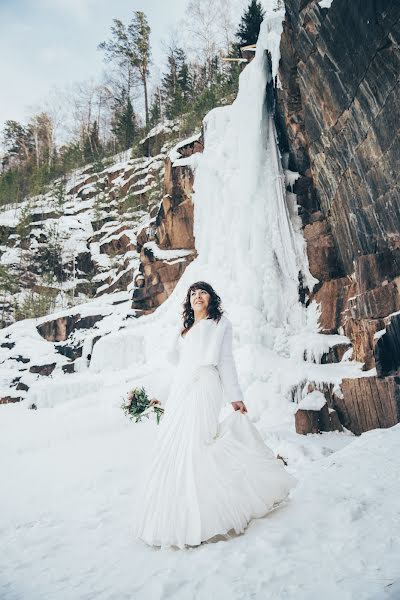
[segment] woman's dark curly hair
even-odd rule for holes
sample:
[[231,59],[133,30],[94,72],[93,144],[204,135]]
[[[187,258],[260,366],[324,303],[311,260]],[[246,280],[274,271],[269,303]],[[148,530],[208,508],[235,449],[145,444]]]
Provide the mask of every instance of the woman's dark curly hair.
[[194,323],[194,312],[191,306],[190,300],[192,291],[200,289],[210,293],[210,301],[208,307],[208,318],[219,322],[220,319],[223,313],[221,306],[221,299],[212,287],[211,285],[203,281],[194,282],[189,288],[183,305],[183,312],[182,316],[183,320],[183,328],[181,334],[184,336]]

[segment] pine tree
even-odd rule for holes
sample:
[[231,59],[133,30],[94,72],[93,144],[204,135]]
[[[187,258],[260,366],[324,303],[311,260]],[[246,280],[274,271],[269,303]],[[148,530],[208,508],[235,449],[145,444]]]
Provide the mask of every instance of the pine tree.
[[106,60],[113,60],[117,62],[121,68],[125,67],[128,63],[138,75],[143,85],[145,110],[146,129],[148,127],[149,121],[149,109],[147,83],[149,74],[149,69],[151,53],[150,42],[150,28],[145,14],[141,11],[135,11],[132,21],[126,26],[118,19],[113,20],[114,24],[111,29],[112,35],[112,39],[107,42],[103,42],[99,45],[99,49],[106,51]]
[[133,108],[132,103],[125,88],[123,88],[120,97],[115,99],[114,112],[112,122],[112,132],[116,139],[121,150],[125,150],[132,147],[137,131],[137,122],[136,115]]
[[165,111],[167,118],[173,118],[185,112],[189,102],[191,93],[191,79],[185,53],[183,49],[178,47],[174,47],[170,49],[168,57],[168,70],[162,80],[161,92],[165,107]]
[[244,46],[254,44],[257,42],[260,28],[265,13],[260,2],[257,0],[251,0],[241,19],[238,30],[236,33],[236,37],[240,46]]
[[161,90],[158,86],[153,96],[152,103],[151,101],[149,120],[150,127],[154,127],[156,125],[162,120],[163,114],[162,97]]

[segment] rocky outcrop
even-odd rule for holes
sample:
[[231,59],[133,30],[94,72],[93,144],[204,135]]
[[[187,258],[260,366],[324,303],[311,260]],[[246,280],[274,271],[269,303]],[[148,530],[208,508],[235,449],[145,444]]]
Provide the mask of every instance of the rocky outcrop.
[[164,181],[164,195],[155,219],[137,235],[137,249],[140,253],[140,266],[135,278],[135,284],[132,307],[136,310],[137,315],[150,313],[161,304],[171,294],[182,274],[188,265],[196,256],[193,228],[193,207],[192,196],[194,176],[191,167],[186,164],[174,164],[173,154],[177,153],[179,157],[186,158],[198,152],[202,152],[203,146],[198,135],[175,148],[166,161]]
[[343,394],[343,400],[336,398],[336,408],[344,425],[356,434],[360,434],[365,431],[379,427],[384,428],[390,427],[400,422],[400,377],[388,377],[383,379],[376,377],[362,377],[354,379],[343,379],[341,386]]
[[79,329],[88,329],[94,326],[99,321],[103,319],[105,315],[89,315],[83,318],[79,313],[71,315],[63,316],[55,319],[51,319],[37,326],[37,329],[40,335],[48,341],[55,342],[60,342],[65,341],[74,330]]
[[24,398],[17,396],[5,395],[7,396],[4,396],[0,397],[0,404],[4,404],[15,403],[19,402]]
[[157,228],[156,237],[161,248],[194,248],[193,223],[193,205],[191,197],[191,193],[193,188],[193,175],[192,170],[188,167],[172,167],[169,158],[166,164],[166,180],[165,187],[166,193],[162,201],[157,215],[155,224]]
[[136,310],[147,314],[162,304],[172,292],[184,271],[188,265],[195,257],[195,253],[186,256],[181,258],[163,259],[156,259],[153,254],[145,249],[142,254],[142,260],[141,265],[143,276],[142,284],[134,289],[133,305]]
[[52,363],[39,365],[33,365],[29,368],[29,372],[37,374],[44,376],[50,376],[56,366],[56,362]]
[[326,333],[344,332],[352,341],[355,359],[362,361],[366,370],[376,367],[377,376],[344,381],[342,387],[343,397],[339,415],[356,434],[375,427],[386,427],[400,420],[397,412],[400,334],[396,312],[400,311],[400,197],[397,176],[400,164],[400,79],[400,4],[386,0],[348,3],[344,0],[334,0],[329,9],[321,7],[317,0],[285,0],[286,14],[281,42],[280,88],[276,92],[276,120],[281,150],[289,155],[289,169],[301,173],[294,186],[303,224],[311,273],[321,282],[309,293],[321,306],[320,330]]
[[295,428],[297,433],[304,435],[312,433],[318,433],[337,430],[341,431],[342,427],[337,413],[335,409],[328,407],[328,402],[323,392],[319,390],[315,389],[308,393],[305,397],[299,404],[295,413]]

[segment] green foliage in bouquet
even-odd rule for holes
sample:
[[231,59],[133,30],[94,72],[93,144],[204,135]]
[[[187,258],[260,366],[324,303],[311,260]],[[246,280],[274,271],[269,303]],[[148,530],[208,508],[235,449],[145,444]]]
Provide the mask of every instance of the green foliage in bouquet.
[[159,424],[161,417],[164,412],[164,409],[156,404],[152,404],[147,395],[144,386],[140,388],[136,388],[129,392],[127,398],[127,402],[121,405],[121,407],[130,419],[134,419],[136,423],[141,420],[145,416],[149,418],[151,412],[156,413],[157,424]]

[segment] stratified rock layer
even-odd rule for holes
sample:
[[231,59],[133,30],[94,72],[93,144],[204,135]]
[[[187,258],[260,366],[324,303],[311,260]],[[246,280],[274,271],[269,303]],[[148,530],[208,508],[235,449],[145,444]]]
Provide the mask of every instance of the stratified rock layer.
[[[353,343],[355,358],[365,363],[364,369],[377,368],[378,378],[364,378],[358,382],[343,384],[342,417],[346,412],[348,425],[357,433],[376,427],[387,427],[398,421],[399,374],[400,360],[394,355],[400,347],[400,329],[393,313],[400,311],[400,199],[398,177],[400,162],[400,3],[389,0],[370,0],[358,1],[334,0],[329,9],[322,8],[316,0],[285,0],[286,14],[281,44],[281,59],[279,75],[282,87],[277,92],[276,118],[281,149],[289,155],[289,169],[301,173],[294,189],[299,202],[311,273],[321,281],[311,296],[321,304],[321,331],[328,333],[344,331]],[[379,392],[380,404],[374,402]]]

